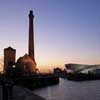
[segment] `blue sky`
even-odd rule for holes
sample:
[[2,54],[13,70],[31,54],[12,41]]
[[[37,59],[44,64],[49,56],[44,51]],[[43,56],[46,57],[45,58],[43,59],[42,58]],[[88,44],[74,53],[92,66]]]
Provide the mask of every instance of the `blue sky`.
[[99,64],[100,62],[100,0],[8,0],[10,1],[4,0],[0,0],[0,54],[2,59],[3,53],[3,49],[9,46],[11,46],[17,50],[17,58],[24,55],[28,50],[28,14],[30,9],[32,9],[34,13],[35,17],[34,21],[35,35],[35,52],[36,60],[39,66],[49,65],[52,66],[56,66],[63,65],[66,63],[74,63],[95,64]]

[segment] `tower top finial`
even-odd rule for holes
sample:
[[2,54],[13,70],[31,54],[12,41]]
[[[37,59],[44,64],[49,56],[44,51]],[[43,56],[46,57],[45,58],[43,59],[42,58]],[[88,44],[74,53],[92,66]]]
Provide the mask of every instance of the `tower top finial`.
[[34,17],[33,12],[33,10],[30,10],[29,15],[30,18],[33,18]]
[[33,12],[34,11],[30,10],[30,14],[33,14]]

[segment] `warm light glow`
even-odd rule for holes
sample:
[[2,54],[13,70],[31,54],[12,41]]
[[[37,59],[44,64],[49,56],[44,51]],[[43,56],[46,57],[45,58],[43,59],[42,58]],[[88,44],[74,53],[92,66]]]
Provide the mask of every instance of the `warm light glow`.
[[0,72],[3,71],[3,64],[4,66],[3,62],[3,58],[0,58]]
[[12,2],[6,1],[6,2],[2,0],[0,4],[0,14],[1,12],[0,21],[0,57],[3,58],[3,49],[10,46],[15,49],[16,49],[16,62],[19,57],[25,55],[23,54],[28,53],[28,41],[29,25],[28,16],[30,8],[33,10],[34,18],[34,38],[35,38],[34,42],[35,54],[35,58],[37,65],[37,67],[41,70],[45,71],[50,70],[56,67],[64,68],[64,64],[70,63],[91,64],[100,64],[100,17],[99,19],[100,13],[100,1],[97,2],[94,0],[90,3],[90,1],[86,0],[81,2],[77,2],[73,0],[73,2],[69,0],[57,0],[45,0],[41,2],[37,0],[28,0],[24,1],[20,0],[16,0],[16,2],[12,0]]

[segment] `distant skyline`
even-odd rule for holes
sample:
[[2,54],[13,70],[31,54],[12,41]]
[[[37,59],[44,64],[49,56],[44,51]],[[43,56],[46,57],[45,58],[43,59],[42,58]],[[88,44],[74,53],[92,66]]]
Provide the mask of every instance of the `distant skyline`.
[[[0,60],[3,56],[3,49],[9,46],[13,47],[17,52],[17,57],[16,55],[17,60],[20,56],[22,56],[26,53],[28,53],[28,39],[29,23],[28,18],[29,10],[33,10],[33,13],[35,17],[34,20],[35,41],[35,56],[38,66],[56,66],[60,67],[61,64],[62,66],[66,63],[71,63],[92,64],[100,64],[100,0],[42,0],[44,1],[38,0],[13,0],[5,1],[7,0],[3,0],[1,1],[0,2]],[[50,67],[45,67],[48,68]]]

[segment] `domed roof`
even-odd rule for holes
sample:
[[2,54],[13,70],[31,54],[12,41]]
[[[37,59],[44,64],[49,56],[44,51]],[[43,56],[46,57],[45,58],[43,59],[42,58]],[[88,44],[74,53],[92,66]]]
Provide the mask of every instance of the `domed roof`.
[[25,56],[19,58],[17,61],[17,63],[23,65],[25,69],[25,71],[30,71],[28,70],[33,71],[36,69],[36,64],[35,60],[34,60],[27,54],[23,55]]
[[17,63],[25,63],[30,62],[36,65],[35,59],[34,61],[28,54],[26,54],[22,57],[20,57],[17,61]]

